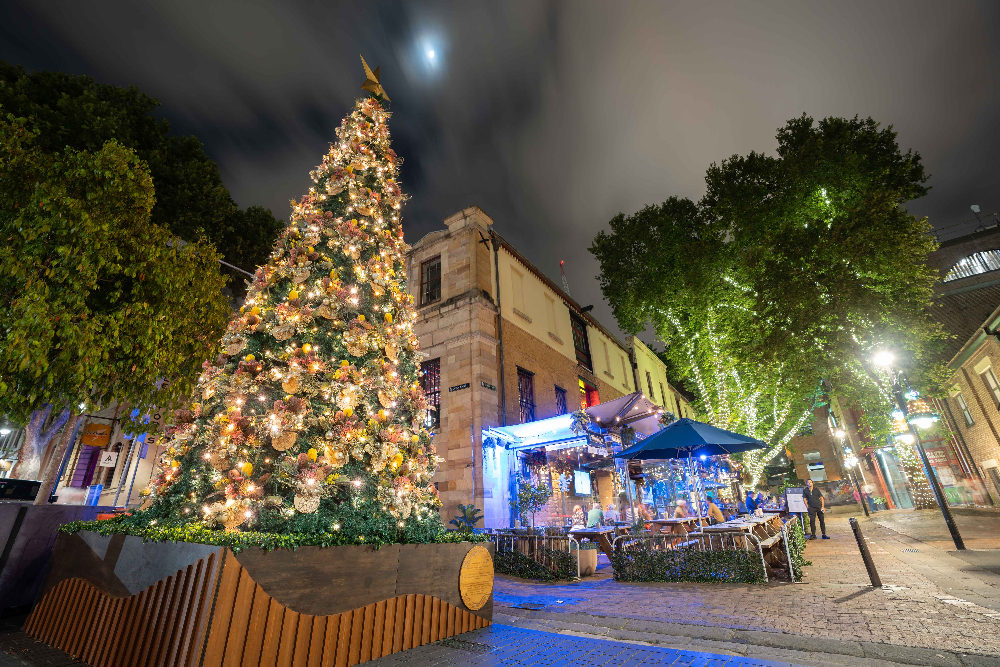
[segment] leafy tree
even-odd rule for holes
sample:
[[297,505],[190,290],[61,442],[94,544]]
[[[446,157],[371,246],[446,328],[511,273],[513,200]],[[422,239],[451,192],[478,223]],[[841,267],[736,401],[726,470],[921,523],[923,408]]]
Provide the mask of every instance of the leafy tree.
[[[611,222],[611,233],[598,233],[591,250],[601,262],[601,287],[623,329],[637,333],[650,323],[668,346],[666,354],[685,375],[688,385],[698,396],[701,413],[722,425],[729,414],[766,415],[761,423],[769,432],[784,414],[797,415],[812,407],[820,381],[826,379],[844,399],[860,405],[874,437],[888,432],[891,406],[886,384],[868,360],[883,345],[894,349],[916,384],[931,390],[938,387],[944,372],[931,359],[944,334],[929,316],[935,274],[924,261],[934,246],[927,221],[908,214],[902,205],[928,191],[919,154],[900,151],[892,128],[882,129],[872,120],[828,118],[817,123],[805,114],[778,130],[778,155],[735,156],[707,170],[707,194],[699,203],[676,197],[627,217],[619,213]],[[794,433],[795,418],[783,432]]]
[[901,151],[891,126],[883,129],[872,119],[827,118],[817,122],[805,115],[788,122],[777,134],[777,158],[753,153],[746,157],[735,156],[707,170],[707,193],[701,204],[711,214],[714,225],[726,235],[730,275],[752,293],[752,326],[736,332],[742,356],[815,368],[847,402],[860,404],[874,437],[888,432],[891,403],[886,384],[869,359],[881,347],[892,348],[914,384],[932,393],[940,390],[946,371],[933,358],[947,334],[929,315],[937,273],[925,263],[928,253],[937,248],[928,221],[909,214],[903,206],[929,191],[919,153]]
[[534,527],[534,516],[548,501],[552,493],[551,489],[543,481],[534,486],[530,480],[520,479],[517,486],[516,498],[510,500],[510,505],[523,519],[527,514],[531,514],[531,526]]
[[[150,221],[189,242],[205,239],[212,243],[225,261],[252,273],[256,267],[264,263],[283,225],[268,209],[256,206],[240,211],[222,182],[217,165],[205,155],[201,144],[195,137],[170,135],[170,122],[152,116],[159,103],[136,88],[97,84],[90,77],[43,71],[28,73],[22,67],[0,62],[0,105],[4,112],[31,119],[31,126],[38,131],[36,145],[46,152],[57,152],[67,148],[97,152],[111,139],[132,150],[147,164],[156,194]],[[221,273],[232,278],[233,293],[243,295],[245,276],[227,267],[221,267]]]
[[[136,89],[97,84],[89,77],[42,71],[33,73],[0,61],[0,117],[7,113],[30,118],[28,125],[35,129],[34,146],[47,153],[61,153],[66,147],[79,151],[99,152],[110,139],[131,150],[146,163],[156,193],[150,221],[189,242],[208,239],[226,262],[251,272],[265,261],[282,225],[267,209],[256,207],[239,210],[222,182],[217,165],[205,155],[200,142],[194,137],[169,135],[170,123],[152,116],[159,103]],[[34,479],[42,453],[58,428],[40,432],[37,428],[45,418],[39,413],[32,415],[26,426],[28,435],[20,453],[17,476]],[[245,276],[230,267],[218,264],[214,269],[231,280],[230,287],[237,297],[245,292]],[[61,427],[69,415],[64,409],[55,422]]]
[[190,391],[192,380],[225,324],[228,305],[220,290],[224,282],[216,267],[218,256],[208,243],[177,244],[175,236],[150,221],[154,187],[145,164],[130,150],[112,140],[96,151],[71,149],[51,153],[36,144],[39,133],[28,128],[26,120],[8,115],[0,124],[0,295],[0,411],[21,423],[30,422],[33,413],[51,408],[69,412],[58,446],[49,459],[36,503],[45,503],[55,483],[57,471],[83,408],[117,401],[129,404],[141,413],[170,405]]
[[648,206],[632,216],[617,215],[610,223],[611,233],[599,232],[591,249],[601,263],[601,286],[621,327],[635,334],[651,323],[658,337],[668,345],[659,355],[675,377],[680,378],[696,398],[695,408],[708,421],[720,427],[750,435],[768,443],[768,447],[738,456],[755,483],[768,460],[784,449],[815,406],[818,381],[811,370],[780,363],[763,364],[759,358],[741,358],[734,342],[740,342],[740,331],[752,325],[750,310],[753,300],[749,291],[731,279],[726,265],[728,248],[723,233],[702,206],[686,199],[670,198],[660,206]]

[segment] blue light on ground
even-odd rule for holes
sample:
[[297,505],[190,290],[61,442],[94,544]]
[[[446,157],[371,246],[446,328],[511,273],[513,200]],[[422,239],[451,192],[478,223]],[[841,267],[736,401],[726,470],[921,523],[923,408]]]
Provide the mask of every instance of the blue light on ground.
[[531,630],[498,624],[365,663],[377,667],[387,667],[391,665],[414,665],[444,667],[511,667],[531,665],[566,666],[600,665],[606,667],[682,667],[803,667],[787,663],[735,656],[663,648]]

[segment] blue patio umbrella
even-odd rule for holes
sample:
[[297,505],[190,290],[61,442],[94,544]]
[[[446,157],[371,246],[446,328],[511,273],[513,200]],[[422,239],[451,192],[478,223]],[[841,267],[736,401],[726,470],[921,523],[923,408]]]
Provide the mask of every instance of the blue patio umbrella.
[[759,440],[687,418],[681,418],[665,427],[655,434],[638,442],[613,457],[618,458],[645,460],[660,460],[731,454],[765,447],[766,443]]
[[[658,460],[687,458],[690,466],[692,457],[711,456],[737,453],[766,447],[766,443],[759,440],[687,418],[681,418],[665,427],[655,434],[638,442],[613,457],[633,460]],[[699,525],[701,524],[700,507],[696,495],[696,503],[698,511]]]

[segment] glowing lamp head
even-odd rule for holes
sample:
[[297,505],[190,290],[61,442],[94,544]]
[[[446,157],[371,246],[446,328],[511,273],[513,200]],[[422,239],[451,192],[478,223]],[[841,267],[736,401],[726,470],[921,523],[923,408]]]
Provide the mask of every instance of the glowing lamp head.
[[707,460],[707,455],[703,454],[698,457],[703,461]]
[[4,426],[0,427],[0,435],[4,436],[8,435],[11,431],[11,430],[12,429],[7,426]]
[[915,419],[913,422],[916,426],[922,429],[927,429],[934,425],[935,420],[930,417],[921,417],[923,418]]
[[842,439],[846,436],[846,432],[842,429],[838,429],[834,431],[834,435],[838,438]]
[[895,436],[896,439],[908,445],[913,444],[915,440],[912,434],[907,433],[906,433]]
[[894,355],[890,352],[886,350],[880,350],[873,355],[872,360],[876,365],[883,367],[890,367],[894,360]]

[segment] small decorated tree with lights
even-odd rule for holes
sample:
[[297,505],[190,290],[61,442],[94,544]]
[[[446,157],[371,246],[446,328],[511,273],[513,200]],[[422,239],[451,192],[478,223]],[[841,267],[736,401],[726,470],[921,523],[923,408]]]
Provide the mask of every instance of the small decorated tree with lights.
[[266,264],[256,270],[244,307],[231,320],[217,359],[205,362],[190,409],[178,412],[159,471],[147,491],[151,499],[133,521],[169,526],[196,524],[199,529],[288,534],[329,533],[331,543],[427,541],[444,530],[435,508],[440,504],[430,479],[436,468],[435,450],[424,424],[426,407],[419,381],[418,342],[413,330],[414,310],[405,289],[404,244],[399,211],[405,199],[396,180],[401,161],[390,147],[388,97],[365,64],[371,98],[358,100],[337,131],[338,138],[311,175],[314,185],[304,197],[292,203],[292,217]]

